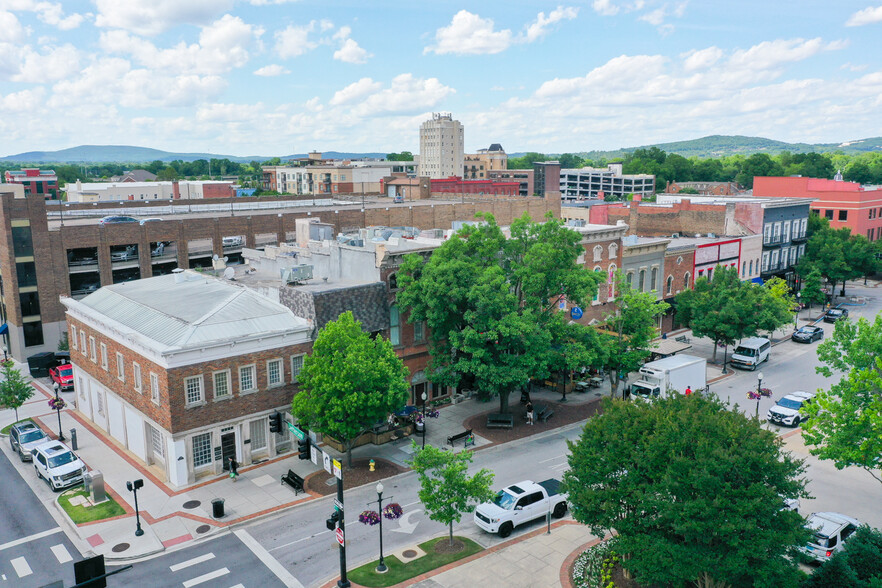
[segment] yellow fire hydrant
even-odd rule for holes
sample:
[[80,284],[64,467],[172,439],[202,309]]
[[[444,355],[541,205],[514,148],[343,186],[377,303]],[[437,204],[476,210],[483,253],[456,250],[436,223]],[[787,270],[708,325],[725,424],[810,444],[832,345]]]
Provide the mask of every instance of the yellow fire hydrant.
[[369,470],[370,472],[374,472],[375,470],[375,462],[372,458],[369,462]]

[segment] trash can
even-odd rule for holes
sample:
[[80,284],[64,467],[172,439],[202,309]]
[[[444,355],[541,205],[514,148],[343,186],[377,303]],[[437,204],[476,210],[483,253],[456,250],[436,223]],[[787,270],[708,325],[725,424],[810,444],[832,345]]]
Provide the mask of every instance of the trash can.
[[225,517],[224,506],[224,499],[220,498],[212,499],[212,507],[213,517],[217,519]]
[[28,357],[27,360],[30,375],[33,377],[49,377],[49,369],[56,366],[55,354],[52,352],[43,352]]

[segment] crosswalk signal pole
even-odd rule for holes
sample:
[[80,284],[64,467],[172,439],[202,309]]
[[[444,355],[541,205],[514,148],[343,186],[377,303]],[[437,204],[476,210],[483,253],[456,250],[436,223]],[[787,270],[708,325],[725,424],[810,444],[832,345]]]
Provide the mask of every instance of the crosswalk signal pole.
[[343,500],[343,481],[342,474],[337,480],[337,500],[341,506],[339,513],[339,517],[338,526],[340,530],[344,532],[344,541],[340,545],[339,549],[340,557],[340,579],[337,584],[338,588],[350,588],[351,585],[347,578],[346,561],[344,517]]

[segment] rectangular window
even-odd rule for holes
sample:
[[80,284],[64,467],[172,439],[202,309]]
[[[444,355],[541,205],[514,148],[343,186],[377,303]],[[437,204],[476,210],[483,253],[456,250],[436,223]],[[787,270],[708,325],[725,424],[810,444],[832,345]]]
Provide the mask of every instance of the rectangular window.
[[847,219],[847,215],[848,211],[846,210],[839,210],[838,213],[838,220],[841,221],[846,221]]
[[35,263],[31,261],[27,262],[16,262],[16,269],[18,284],[19,288],[37,286],[37,281]]
[[834,215],[834,211],[832,210],[825,210],[825,218],[832,220]]
[[256,391],[255,372],[255,367],[254,365],[239,367],[240,389],[240,394],[250,392]]
[[108,352],[106,344],[102,342],[100,345],[101,366],[106,372],[108,369]]
[[783,236],[782,241],[786,242],[790,240],[790,234],[791,222],[788,220],[783,223]]
[[416,343],[425,342],[425,321],[417,321],[414,325],[414,342]]
[[215,399],[230,397],[230,373],[228,369],[224,371],[214,372],[213,376],[214,394]]
[[298,379],[298,376],[302,369],[303,365],[303,361],[304,355],[297,355],[291,357],[291,371],[292,383],[297,383]]
[[116,353],[117,373],[118,380],[125,381],[125,366],[124,359],[122,353],[118,352]]
[[192,405],[202,403],[203,399],[203,379],[201,375],[186,378],[184,379],[186,398],[186,405]]
[[23,330],[24,342],[25,347],[44,345],[44,338],[42,326],[42,321],[32,321],[30,322],[25,322],[22,327]]
[[22,316],[36,316],[40,315],[39,293],[35,292],[19,293],[21,312]]
[[250,428],[251,448],[252,452],[266,448],[267,432],[267,419],[261,419],[250,422]]
[[390,341],[393,346],[398,346],[401,344],[400,339],[400,321],[399,310],[397,306],[394,305],[390,307]]
[[78,350],[77,329],[75,326],[71,326],[71,346],[73,350]]
[[133,362],[133,385],[136,392],[142,393],[142,388],[141,367],[137,362]]
[[30,226],[14,226],[10,228],[13,241],[13,250],[15,258],[26,257],[32,257],[34,253]]
[[148,425],[149,430],[150,428],[151,439],[151,443],[154,454],[164,458],[165,453],[161,435],[158,429],[152,426]]
[[267,361],[267,386],[270,387],[280,386],[284,383],[282,359],[276,359]]
[[97,363],[97,356],[96,341],[94,337],[90,335],[89,339],[90,357],[91,361]]
[[87,353],[86,337],[86,333],[85,332],[81,330],[80,333],[80,349],[81,353],[85,356]]
[[160,402],[160,398],[159,379],[156,373],[151,372],[150,375],[151,399],[157,406]]
[[193,462],[194,468],[210,464],[212,460],[211,451],[211,432],[193,436]]

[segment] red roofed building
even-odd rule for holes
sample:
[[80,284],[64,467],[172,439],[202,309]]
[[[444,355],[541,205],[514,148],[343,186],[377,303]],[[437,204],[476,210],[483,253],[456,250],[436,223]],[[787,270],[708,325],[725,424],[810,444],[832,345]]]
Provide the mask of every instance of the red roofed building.
[[32,194],[44,194],[47,199],[57,199],[58,195],[58,179],[54,170],[41,170],[37,168],[25,168],[18,171],[9,170],[5,172],[5,182],[9,184],[22,184],[25,188],[25,195]]
[[864,187],[858,183],[842,181],[838,173],[835,180],[801,177],[754,177],[753,196],[776,197],[808,197],[816,199],[811,205],[811,210],[830,221],[831,228],[849,227],[853,234],[865,235],[870,241],[879,240],[882,236],[882,188],[874,187]]

